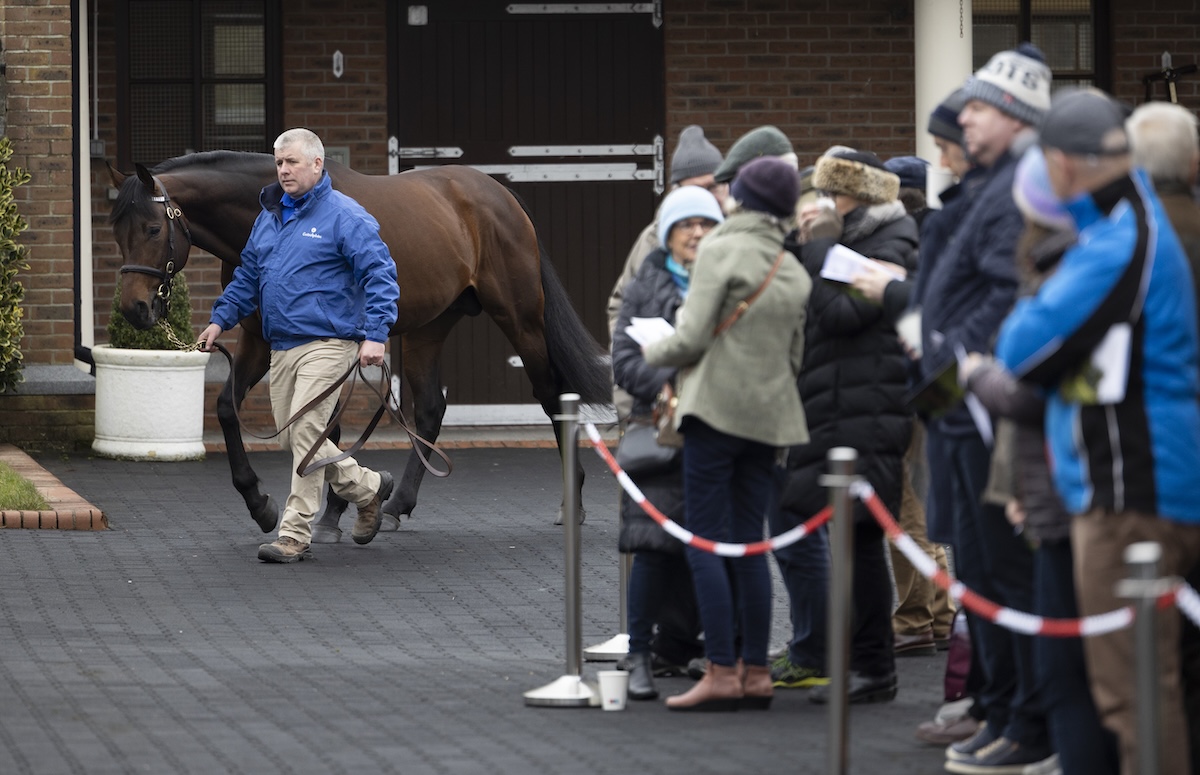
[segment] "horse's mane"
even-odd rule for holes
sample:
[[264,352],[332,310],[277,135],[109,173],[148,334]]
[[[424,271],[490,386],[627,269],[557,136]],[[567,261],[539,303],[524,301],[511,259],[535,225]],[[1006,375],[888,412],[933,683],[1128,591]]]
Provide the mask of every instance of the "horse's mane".
[[[199,167],[210,168],[220,166],[226,171],[239,166],[248,166],[261,163],[264,158],[272,158],[266,154],[221,150],[215,150],[189,154],[165,160],[151,169],[154,174],[166,173],[185,168],[193,169]],[[131,215],[137,215],[146,218],[154,216],[154,203],[146,193],[145,187],[136,174],[127,177],[120,187],[109,218],[109,223],[114,224]]]

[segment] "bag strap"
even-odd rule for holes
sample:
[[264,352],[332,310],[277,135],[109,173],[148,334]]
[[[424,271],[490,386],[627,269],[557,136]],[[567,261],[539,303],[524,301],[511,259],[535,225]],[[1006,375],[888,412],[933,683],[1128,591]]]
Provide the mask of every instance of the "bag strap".
[[714,337],[721,334],[735,323],[749,307],[765,290],[775,275],[783,262],[786,251],[781,250],[778,255],[769,273],[760,286],[749,296],[739,302],[731,314],[714,329]]

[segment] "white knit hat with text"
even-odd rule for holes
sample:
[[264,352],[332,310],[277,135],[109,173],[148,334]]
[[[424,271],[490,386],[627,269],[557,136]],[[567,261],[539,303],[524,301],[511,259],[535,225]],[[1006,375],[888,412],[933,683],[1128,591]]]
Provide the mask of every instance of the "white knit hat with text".
[[999,52],[964,85],[964,94],[967,101],[977,100],[990,104],[1002,112],[1026,124],[1037,127],[1050,107],[1050,84],[1052,75],[1040,49],[1029,42],[1020,44],[1016,49]]

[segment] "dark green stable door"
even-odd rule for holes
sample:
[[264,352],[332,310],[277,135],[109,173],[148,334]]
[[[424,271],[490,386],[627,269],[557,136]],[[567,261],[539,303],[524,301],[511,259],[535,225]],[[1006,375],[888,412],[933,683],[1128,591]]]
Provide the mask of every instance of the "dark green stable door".
[[[394,171],[439,164],[463,164],[479,167],[516,191],[530,206],[537,227],[578,312],[593,335],[607,346],[606,299],[632,242],[653,216],[662,187],[663,65],[662,35],[653,4],[530,4],[457,0],[402,7],[397,11],[390,144]],[[461,322],[447,343],[441,368],[449,404],[447,422],[546,421],[533,404],[531,389],[509,343],[485,315]]]

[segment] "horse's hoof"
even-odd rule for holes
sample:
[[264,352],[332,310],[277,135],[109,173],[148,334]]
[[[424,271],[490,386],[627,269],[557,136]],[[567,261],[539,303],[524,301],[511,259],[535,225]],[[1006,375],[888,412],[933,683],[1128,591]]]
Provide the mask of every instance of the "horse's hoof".
[[252,515],[255,521],[261,529],[263,533],[272,533],[277,529],[280,518],[280,513],[277,505],[272,496],[268,495],[266,502],[262,508]]
[[381,522],[378,532],[395,532],[400,530],[402,523],[400,517],[386,513],[382,513]]
[[311,537],[311,543],[339,543],[342,535],[342,529],[335,527],[329,527],[324,525],[316,524],[312,526]]
[[[581,505],[579,508],[579,524],[584,524],[586,517],[586,511]],[[561,525],[564,523],[563,516],[563,511],[561,507],[554,524],[557,525]]]

